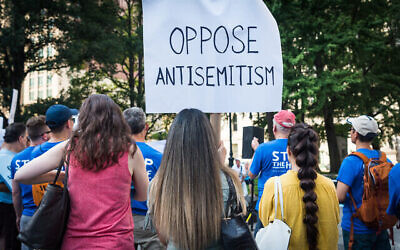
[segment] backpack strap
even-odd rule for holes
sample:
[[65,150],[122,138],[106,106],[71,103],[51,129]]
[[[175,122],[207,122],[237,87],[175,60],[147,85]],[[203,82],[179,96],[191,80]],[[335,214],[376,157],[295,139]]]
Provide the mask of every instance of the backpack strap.
[[[349,155],[353,155],[358,157],[363,161],[365,166],[367,166],[369,161],[371,160],[366,156],[360,152],[353,152]],[[386,155],[385,156],[386,158]]]
[[352,214],[351,219],[351,224],[350,233],[348,249],[351,250],[354,243],[354,217],[356,217],[357,213],[357,208],[356,203],[350,189],[348,192],[355,210],[355,213]]
[[380,160],[382,162],[386,162],[387,160],[386,154],[384,152],[380,151],[378,151],[380,155],[379,161]]
[[364,167],[364,188],[367,183],[369,178],[368,170],[369,170],[368,166],[369,166],[370,159],[362,153],[360,152],[353,152],[349,155],[353,155],[358,157],[363,161]]

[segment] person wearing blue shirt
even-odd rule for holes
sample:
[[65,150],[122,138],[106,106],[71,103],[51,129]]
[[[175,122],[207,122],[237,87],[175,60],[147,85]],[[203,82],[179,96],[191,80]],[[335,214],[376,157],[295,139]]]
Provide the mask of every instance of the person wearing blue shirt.
[[[125,110],[123,113],[125,119],[130,127],[133,139],[135,140],[143,155],[149,179],[150,182],[154,177],[161,163],[162,155],[161,153],[145,143],[145,139],[148,128],[146,120],[145,114],[141,108],[133,107]],[[159,240],[157,233],[144,229],[145,217],[148,209],[146,201],[142,202],[134,200],[134,188],[132,185],[131,198],[131,204],[134,222],[134,236],[135,246],[136,250],[140,245],[140,249],[164,249]]]
[[[291,111],[283,110],[274,115],[273,124],[273,132],[276,139],[272,141],[258,145],[258,139],[254,138],[252,142],[252,146],[255,151],[250,169],[249,175],[252,180],[258,176],[258,198],[255,209],[258,211],[260,202],[264,189],[264,185],[268,179],[275,176],[279,176],[287,172],[291,167],[288,159],[287,150],[287,139],[290,132],[290,128],[294,126],[295,122],[295,116]],[[257,218],[257,222],[254,233],[254,238],[257,233],[263,226],[259,218]]]
[[[343,238],[345,249],[348,249],[350,236],[351,222],[351,217],[355,210],[352,202],[348,193],[350,189],[358,209],[362,205],[363,187],[364,163],[358,156],[350,155],[343,160],[337,178],[337,194],[339,201],[344,204],[342,222]],[[348,118],[347,122],[352,125],[350,133],[352,143],[356,144],[356,152],[360,152],[369,158],[379,158],[380,152],[372,149],[371,144],[373,140],[377,135],[379,130],[377,123],[371,116],[363,115],[356,118]],[[354,232],[354,239],[352,249],[391,249],[387,230],[384,230],[378,234],[378,232],[369,228],[361,221],[357,218],[353,218]]]
[[11,162],[14,156],[25,148],[27,144],[25,124],[20,123],[13,123],[6,128],[4,138],[4,142],[0,151],[0,249],[20,249],[20,244],[16,237],[18,232],[16,223],[16,215],[14,210],[11,191],[12,191],[11,178]]
[[399,184],[400,176],[400,163],[397,163],[392,169],[389,174],[389,205],[387,209],[387,214],[394,215],[396,215],[400,220],[400,182]]
[[[78,111],[75,109],[70,109],[64,105],[58,104],[50,106],[46,112],[46,124],[49,128],[51,132],[49,133],[50,139],[46,142],[35,147],[31,154],[31,160],[38,157],[43,154],[56,145],[70,138],[72,131],[74,123],[72,117],[73,115],[77,115]],[[32,185],[32,193],[35,204],[38,206],[43,196],[48,183],[43,184],[36,184]]]
[[[26,126],[29,140],[31,146],[27,148],[21,152],[15,155],[11,162],[11,179],[14,179],[16,171],[30,161],[32,152],[35,146],[42,144],[48,140],[48,135],[50,131],[48,127],[45,123],[45,116],[36,116],[30,118],[27,122]],[[12,190],[13,188],[12,197],[15,211],[16,215],[16,223],[20,231],[24,229],[24,228],[30,220],[37,208],[33,200],[32,191],[32,185],[27,185],[19,183],[14,180],[12,180]],[[22,243],[20,248],[23,250],[31,249],[26,245]]]

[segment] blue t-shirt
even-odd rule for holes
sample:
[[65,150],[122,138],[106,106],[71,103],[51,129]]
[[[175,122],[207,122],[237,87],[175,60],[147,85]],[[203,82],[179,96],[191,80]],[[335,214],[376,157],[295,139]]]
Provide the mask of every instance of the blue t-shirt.
[[275,176],[279,176],[287,172],[291,167],[291,166],[288,160],[287,149],[287,139],[278,139],[262,144],[256,149],[250,169],[251,173],[256,176],[259,175],[258,184],[258,200],[256,204],[256,208],[257,212],[259,208],[259,203],[261,199],[264,187],[264,185],[268,179]]
[[46,152],[53,147],[62,142],[63,141],[58,141],[60,142],[46,142],[35,147],[32,152],[31,155],[31,160],[38,157]]
[[10,191],[11,192],[0,192],[0,203],[13,204],[12,200],[11,187],[4,179],[5,178],[11,179],[11,173],[10,169],[12,159],[15,155],[17,153],[8,150],[6,149],[1,149],[0,152],[0,173],[1,171],[0,179],[0,183],[5,183]]
[[[153,179],[160,165],[162,157],[162,154],[145,143],[143,142],[136,142],[136,143],[140,149],[143,155],[149,180],[150,181]],[[134,195],[134,188],[132,184],[131,197],[131,201],[132,213],[140,215],[146,215],[148,208],[146,202],[146,201],[141,202],[133,199]]]
[[[358,156],[350,155],[344,159],[341,165],[338,175],[337,180],[349,186],[355,201],[358,209],[362,203],[363,189],[364,163]],[[350,231],[351,225],[351,217],[355,210],[352,202],[348,193],[344,202],[342,222],[341,225],[343,230]],[[358,234],[367,234],[374,233],[377,232],[369,228],[357,218],[354,218],[354,232]],[[370,158],[379,158],[380,154],[379,151],[361,148],[355,152],[359,152]]]
[[400,176],[400,163],[397,163],[392,169],[389,174],[389,205],[387,209],[387,213],[391,215],[395,215],[396,213],[396,206],[399,204],[400,200],[400,182],[399,184]]
[[[22,201],[23,209],[22,214],[28,216],[32,216],[36,210],[36,206],[33,200],[32,191],[32,185],[27,185],[19,183],[19,185],[21,192]],[[27,148],[21,152],[15,155],[11,162],[11,178],[14,179],[15,174],[19,168],[20,168],[30,161],[31,157],[31,154],[34,148],[33,146]]]

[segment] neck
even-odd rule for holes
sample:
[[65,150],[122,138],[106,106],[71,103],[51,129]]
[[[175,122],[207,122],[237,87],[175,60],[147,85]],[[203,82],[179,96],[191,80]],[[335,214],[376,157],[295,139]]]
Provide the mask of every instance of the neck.
[[18,142],[15,142],[11,143],[3,143],[2,148],[3,148],[12,152],[17,153],[21,151],[21,150],[20,146]]
[[145,142],[145,136],[140,133],[138,134],[134,134],[130,136],[137,142]]
[[48,142],[58,142],[67,140],[70,136],[70,132],[66,130],[61,131],[63,132],[57,133],[52,133],[50,134],[50,138]]
[[372,149],[371,144],[368,142],[360,142],[358,139],[356,142],[356,147],[357,151],[359,149]]
[[291,169],[296,172],[298,172],[300,168],[295,164],[297,163],[291,163]]
[[276,140],[277,139],[287,139],[288,137],[288,135],[280,133],[276,133],[274,135]]

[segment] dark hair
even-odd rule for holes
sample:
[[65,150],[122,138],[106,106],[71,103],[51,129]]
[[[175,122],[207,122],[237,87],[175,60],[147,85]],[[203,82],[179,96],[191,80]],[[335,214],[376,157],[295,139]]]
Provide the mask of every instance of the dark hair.
[[359,138],[360,142],[364,142],[371,143],[374,139],[376,136],[376,134],[374,133],[368,133],[368,134],[364,136],[359,133],[358,134],[358,140]]
[[302,123],[294,125],[291,130],[288,139],[288,146],[291,152],[294,156],[296,160],[296,165],[300,168],[297,175],[300,181],[300,186],[304,191],[303,201],[305,205],[305,213],[303,221],[306,226],[307,238],[309,249],[317,249],[318,230],[316,225],[318,221],[318,217],[316,214],[318,210],[318,205],[316,204],[317,196],[314,191],[315,187],[315,180],[317,177],[316,169],[318,168],[318,145],[319,139],[317,134],[309,125]]
[[7,143],[12,143],[18,141],[20,136],[23,136],[26,130],[26,128],[24,124],[22,123],[12,123],[5,129],[4,142]]
[[136,145],[130,137],[129,127],[123,117],[121,111],[118,106],[111,98],[106,95],[98,94],[93,94],[85,100],[80,109],[79,121],[77,130],[73,132],[72,137],[70,141],[69,152],[73,152],[74,156],[83,168],[96,171],[106,168],[114,164],[118,163],[119,158],[125,153],[129,151],[130,146],[134,143],[134,149],[132,155],[136,152]]
[[142,132],[145,127],[146,121],[146,119],[144,111],[140,108],[136,107],[134,107],[124,110],[123,114],[125,119],[129,126],[132,134],[137,134]]
[[39,115],[41,116],[34,116],[28,119],[26,126],[28,135],[30,140],[33,141],[34,141],[40,138],[43,134],[49,130],[45,122],[46,121],[46,117],[43,115]]
[[58,133],[62,132],[66,125],[67,125],[68,121],[68,119],[65,123],[60,126],[55,127],[51,127],[50,129],[52,133]]

